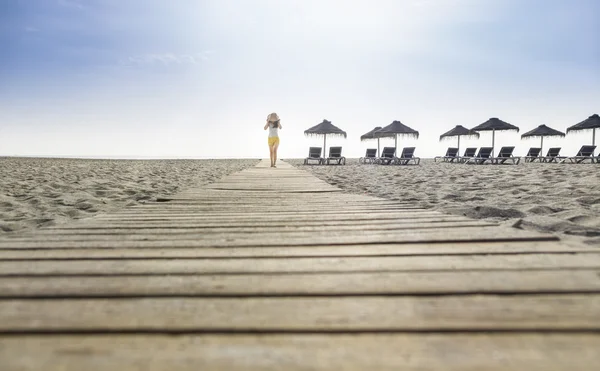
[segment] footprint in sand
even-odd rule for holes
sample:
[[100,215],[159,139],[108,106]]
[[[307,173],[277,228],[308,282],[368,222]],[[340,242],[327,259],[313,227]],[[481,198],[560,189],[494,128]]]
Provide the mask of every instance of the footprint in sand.
[[600,228],[600,216],[580,215],[568,218],[568,220],[579,225],[581,225],[589,227],[595,227]]
[[554,208],[546,206],[537,206],[526,210],[530,213],[538,215],[547,215],[556,213],[562,211],[566,210],[565,209],[559,208]]

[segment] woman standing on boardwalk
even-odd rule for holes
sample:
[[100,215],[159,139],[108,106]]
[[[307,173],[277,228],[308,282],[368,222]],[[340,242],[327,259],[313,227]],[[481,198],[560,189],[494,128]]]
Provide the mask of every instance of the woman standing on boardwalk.
[[264,131],[265,130],[269,129],[268,142],[270,153],[271,167],[276,167],[277,155],[277,150],[279,145],[279,141],[278,130],[282,128],[279,117],[276,113],[272,113],[267,116],[267,122],[264,127]]

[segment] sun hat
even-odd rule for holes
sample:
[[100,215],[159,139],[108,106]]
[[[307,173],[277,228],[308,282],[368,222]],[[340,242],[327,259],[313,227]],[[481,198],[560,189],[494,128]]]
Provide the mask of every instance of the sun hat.
[[275,122],[280,120],[278,115],[277,114],[273,112],[267,116],[267,121],[271,122]]

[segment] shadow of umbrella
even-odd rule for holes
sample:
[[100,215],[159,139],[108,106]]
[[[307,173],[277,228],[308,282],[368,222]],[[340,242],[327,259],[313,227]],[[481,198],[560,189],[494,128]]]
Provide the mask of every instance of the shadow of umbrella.
[[377,157],[381,156],[380,155],[380,138],[374,136],[375,132],[376,132],[382,128],[380,127],[375,127],[375,128],[367,133],[362,135],[360,138],[361,141],[371,140],[373,139],[377,139]]
[[335,126],[329,121],[324,119],[321,123],[304,131],[305,136],[318,136],[323,135],[324,139],[323,149],[324,157],[328,157],[326,155],[326,141],[327,135],[347,137],[346,132]]
[[541,125],[536,128],[528,132],[521,135],[521,139],[540,137],[541,138],[540,151],[540,156],[543,156],[543,143],[544,137],[549,137],[554,136],[565,137],[565,133],[559,131],[546,126],[547,125]]
[[471,129],[473,131],[492,131],[492,150],[491,157],[495,156],[494,155],[495,137],[495,131],[514,131],[519,132],[519,128],[515,126],[505,122],[497,118],[491,118],[483,123]]
[[595,145],[595,130],[600,127],[600,117],[598,114],[594,114],[587,119],[579,123],[568,128],[566,132],[568,134],[573,131],[579,131],[592,130],[593,134],[592,135],[592,145]]
[[406,136],[415,138],[419,138],[419,132],[403,124],[399,121],[395,120],[389,125],[381,129],[374,133],[375,137],[380,138],[394,138],[395,142],[396,156],[397,154],[397,139],[398,135],[402,136]]
[[470,130],[458,124],[456,127],[445,133],[440,136],[440,141],[451,138],[456,137],[458,138],[457,149],[458,147],[458,153],[460,153],[460,140],[461,136],[479,138],[480,134],[476,131]]

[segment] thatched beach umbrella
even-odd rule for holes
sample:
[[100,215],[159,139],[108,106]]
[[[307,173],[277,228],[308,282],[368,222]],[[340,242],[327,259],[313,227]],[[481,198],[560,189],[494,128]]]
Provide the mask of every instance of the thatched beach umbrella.
[[321,123],[304,131],[305,136],[316,136],[323,135],[324,137],[323,153],[326,153],[326,139],[327,135],[340,136],[347,137],[346,132],[333,125],[330,121],[324,119]]
[[459,151],[458,151],[460,154],[460,140],[461,136],[472,137],[479,138],[480,134],[472,130],[470,130],[460,125],[457,125],[456,127],[445,133],[440,136],[440,141],[454,137],[458,137],[458,142],[457,146]]
[[419,132],[403,124],[399,121],[395,120],[389,125],[381,129],[374,133],[375,137],[382,138],[388,137],[395,139],[395,147],[397,152],[397,139],[398,135],[411,137],[418,138],[419,136]]
[[365,134],[360,137],[361,141],[371,140],[373,139],[377,139],[377,155],[379,158],[380,152],[380,138],[375,136],[375,132],[383,128],[379,127],[375,127],[374,129]]
[[543,143],[544,137],[557,136],[561,137],[565,137],[565,133],[559,131],[546,126],[547,125],[541,125],[536,128],[528,132],[521,135],[521,139],[528,138],[541,137],[540,152],[540,156],[543,152]]
[[495,131],[515,131],[519,132],[519,128],[515,126],[505,122],[497,118],[491,118],[483,123],[471,129],[473,131],[492,131],[492,151],[491,156],[494,157],[495,135]]
[[595,145],[595,129],[600,128],[600,117],[598,114],[594,114],[587,119],[577,124],[572,126],[567,129],[567,134],[572,131],[577,131],[592,130],[593,133],[592,138],[592,145]]

